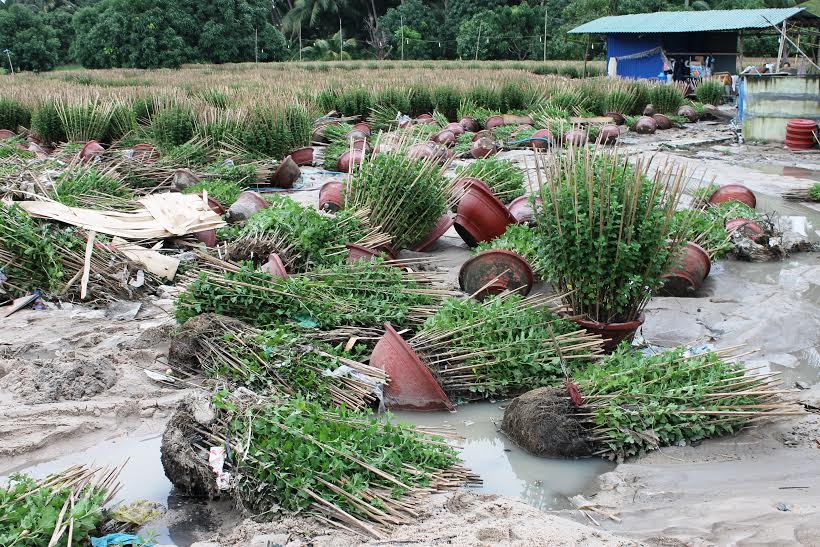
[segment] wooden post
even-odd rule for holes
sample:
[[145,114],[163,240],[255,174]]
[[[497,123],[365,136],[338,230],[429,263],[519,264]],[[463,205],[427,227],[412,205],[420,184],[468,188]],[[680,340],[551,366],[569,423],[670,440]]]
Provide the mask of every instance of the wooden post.
[[547,56],[547,17],[548,11],[544,5],[545,9],[544,21],[543,52],[543,60],[546,64]]
[[475,61],[479,60],[478,59],[478,52],[481,34],[483,23],[481,22],[480,21],[479,28],[476,44],[475,53]]
[[584,61],[582,78],[586,78],[587,68],[587,61],[589,54],[590,35],[586,33],[586,40],[584,57]]
[[743,32],[741,29],[739,32],[738,46],[739,60],[739,67],[735,67],[737,72],[739,75],[744,69],[744,53],[743,36]]
[[775,73],[779,73],[781,69],[781,65],[786,45],[786,24],[787,20],[784,20],[781,24],[781,34],[777,60],[775,67]]

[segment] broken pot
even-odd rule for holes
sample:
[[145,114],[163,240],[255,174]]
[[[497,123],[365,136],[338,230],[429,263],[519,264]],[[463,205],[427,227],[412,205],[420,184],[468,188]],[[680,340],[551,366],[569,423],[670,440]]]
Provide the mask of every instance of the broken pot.
[[664,275],[664,281],[663,292],[678,297],[691,296],[701,287],[703,282],[710,272],[711,266],[710,258],[704,249],[695,243],[689,242],[683,247],[675,264],[670,272]]
[[453,405],[427,367],[413,350],[388,322],[384,324],[385,332],[374,348],[369,361],[370,366],[384,370],[390,379],[384,391],[386,407],[390,409],[414,411],[430,411],[455,410]]
[[425,238],[417,244],[411,246],[411,250],[417,252],[423,252],[433,245],[440,237],[444,235],[454,223],[454,219],[450,213],[446,213],[441,216]]
[[748,188],[739,184],[730,184],[719,187],[709,198],[708,203],[713,204],[717,204],[729,201],[735,201],[743,203],[753,209],[756,207],[756,195]]
[[336,212],[344,207],[344,197],[343,195],[344,185],[341,181],[332,180],[325,183],[321,188],[319,194],[319,209],[326,212]]
[[532,269],[525,259],[512,251],[496,249],[490,249],[478,253],[463,264],[459,272],[459,283],[461,290],[479,300],[491,295],[499,294],[505,291],[514,291],[523,296],[529,294],[534,282],[534,275]]
[[284,279],[288,279],[288,274],[280,257],[277,253],[273,252],[269,255],[268,263],[262,264],[261,271],[269,274],[273,277],[278,277]]
[[468,185],[458,204],[456,217],[454,225],[457,232],[469,247],[473,247],[482,242],[491,240],[501,235],[505,232],[508,225],[513,224],[517,221],[500,200],[496,198],[488,186],[482,183],[478,184],[473,183]]

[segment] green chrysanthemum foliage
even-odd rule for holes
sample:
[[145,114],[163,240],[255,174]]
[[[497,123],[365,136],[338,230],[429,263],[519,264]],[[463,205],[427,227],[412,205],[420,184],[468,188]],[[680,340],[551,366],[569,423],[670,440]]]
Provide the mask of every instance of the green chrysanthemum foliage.
[[[242,505],[260,515],[281,508],[290,511],[313,510],[374,535],[386,525],[402,522],[412,518],[421,503],[421,491],[452,488],[474,478],[460,465],[457,452],[440,437],[429,436],[410,426],[380,419],[367,412],[356,412],[343,408],[328,408],[297,398],[276,400],[272,402],[244,401],[219,393],[214,398],[217,418],[207,426],[215,438],[223,440],[230,446],[229,468],[237,480],[232,495]],[[202,466],[208,465],[203,457]]]
[[[112,479],[100,478],[101,474],[79,466],[38,481],[25,474],[12,474],[5,485],[0,487],[0,545],[9,546],[44,547],[51,545],[62,547],[69,545],[91,544],[89,537],[104,520],[103,508],[112,489]],[[71,527],[71,543],[69,543],[69,523]]]
[[[408,342],[428,365],[447,394],[452,397],[468,400],[510,397],[539,386],[554,385],[564,374],[561,364],[562,358],[565,362],[590,361],[599,351],[600,339],[589,335],[575,324],[559,317],[543,296],[524,298],[513,294],[505,298],[494,297],[484,301],[448,299],[439,311],[427,320],[417,335]],[[442,340],[449,342],[443,346]]]
[[725,92],[725,84],[720,80],[711,79],[701,81],[695,88],[695,94],[699,102],[715,106],[719,106],[722,103]]
[[130,191],[113,172],[91,167],[76,165],[63,172],[55,178],[52,194],[53,199],[65,205],[72,207],[107,208],[113,201],[125,200],[132,196]]
[[391,237],[391,245],[398,251],[412,246],[425,238],[441,216],[448,210],[449,180],[443,176],[444,168],[433,161],[409,158],[400,150],[377,154],[366,159],[353,175],[345,205],[348,209],[368,211],[370,224]]
[[58,112],[56,103],[53,101],[46,101],[38,106],[32,115],[31,122],[33,134],[47,144],[66,142],[67,138]]
[[676,114],[677,110],[684,104],[685,96],[685,89],[677,83],[660,83],[650,87],[649,92],[649,100],[657,112],[665,114]]
[[580,412],[594,414],[589,420],[599,454],[619,461],[660,447],[733,433],[740,430],[755,413],[766,413],[771,388],[764,377],[744,377],[745,370],[742,364],[726,361],[712,351],[688,357],[683,348],[651,355],[634,352],[623,344],[618,350],[595,365],[576,371],[573,376],[584,399]]
[[29,127],[31,120],[32,113],[30,108],[14,100],[6,98],[0,98],[0,128],[17,132],[20,127]]
[[282,159],[296,149],[310,145],[313,130],[312,117],[309,111],[302,105],[288,105],[283,107],[279,106],[271,106],[255,110],[247,119],[242,144],[247,153],[252,157]]
[[531,267],[536,277],[543,279],[547,272],[546,260],[543,255],[543,243],[539,232],[524,224],[514,224],[508,226],[504,234],[488,242],[482,242],[475,249],[475,253],[491,249],[508,250],[516,253],[525,259]]
[[227,381],[231,385],[247,387],[255,392],[279,396],[296,395],[325,406],[344,405],[350,408],[364,409],[375,400],[374,388],[384,384],[386,378],[383,372],[353,360],[362,357],[287,327],[275,327],[265,330],[258,330],[238,321],[212,314],[206,314],[194,318],[182,326],[172,346],[171,356],[175,365],[189,368],[193,366],[203,371],[207,376]]
[[183,191],[185,194],[199,194],[203,192],[207,192],[208,197],[213,199],[225,208],[230,207],[236,200],[242,191],[242,186],[236,182],[232,180],[221,178],[214,178],[212,179],[205,179]]
[[198,314],[211,312],[237,319],[261,329],[286,323],[295,323],[301,326],[325,329],[346,325],[380,327],[386,322],[404,326],[423,321],[429,314],[428,310],[441,300],[429,285],[419,280],[417,276],[394,267],[377,263],[357,263],[350,265],[344,264],[283,279],[257,271],[249,266],[244,266],[238,271],[221,274],[202,272],[177,299],[175,313],[177,321],[181,323]]
[[179,146],[191,140],[194,135],[194,116],[189,107],[180,105],[170,105],[155,112],[151,115],[150,122],[150,131],[153,138],[159,145],[167,147]]
[[816,184],[814,184],[809,190],[809,196],[812,201],[816,201],[820,202],[820,183]]
[[0,270],[6,278],[0,285],[1,289],[16,297],[25,295],[34,290],[39,289],[48,292],[56,291],[62,287],[65,279],[65,274],[55,239],[65,238],[66,242],[72,241],[71,237],[64,233],[55,235],[55,230],[47,224],[37,222],[16,205],[9,206],[0,204]]
[[[0,140],[0,159],[10,158],[27,159],[31,159],[35,157],[35,154],[24,149],[19,148],[19,145],[26,145],[25,141],[19,137]],[[19,169],[15,169],[16,172]]]
[[334,215],[323,214],[312,207],[304,207],[288,197],[274,196],[269,200],[271,206],[254,214],[244,225],[237,239],[229,247],[229,255],[232,260],[246,260],[267,261],[270,252],[278,252],[291,271],[305,271],[319,267],[344,263],[347,257],[346,244],[359,241],[370,233],[367,223],[353,211],[343,210]]
[[478,178],[487,184],[492,190],[495,196],[504,203],[507,204],[524,194],[524,175],[521,169],[512,162],[494,157],[475,160],[465,167],[460,167],[456,170],[457,176]]
[[729,239],[729,235],[724,226],[724,220],[713,213],[712,207],[702,210],[682,210],[675,213],[671,227],[672,237],[681,241],[695,243],[702,247],[712,259],[719,259],[731,251],[732,245]]
[[672,171],[671,167],[657,171],[651,180],[646,173],[647,165],[639,160],[635,166],[621,152],[582,148],[545,161],[540,192],[541,204],[536,204],[534,219],[543,243],[548,275],[562,293],[567,293],[566,302],[577,314],[606,323],[636,320],[651,294],[662,284],[662,277],[669,269],[680,248],[680,242],[668,242],[671,221],[682,190],[681,173]]

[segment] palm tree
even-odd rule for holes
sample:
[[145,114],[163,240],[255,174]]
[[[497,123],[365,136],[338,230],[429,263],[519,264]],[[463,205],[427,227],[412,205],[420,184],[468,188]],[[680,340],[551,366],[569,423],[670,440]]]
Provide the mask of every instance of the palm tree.
[[351,54],[343,49],[352,50],[358,46],[357,40],[353,38],[346,39],[343,45],[336,51],[336,45],[340,40],[340,35],[338,32],[329,39],[319,39],[314,41],[313,45],[302,48],[302,53],[307,57],[313,60],[329,61],[346,60],[351,59]]
[[[342,21],[341,17],[342,9],[348,6],[348,0],[296,0],[292,8],[285,16],[282,21],[283,30],[293,35],[301,31],[302,27],[306,26],[311,27],[316,26],[323,16],[330,14],[334,14],[338,17],[339,23],[339,34],[342,35]],[[340,46],[339,57],[344,56],[343,48],[344,42],[340,39]]]

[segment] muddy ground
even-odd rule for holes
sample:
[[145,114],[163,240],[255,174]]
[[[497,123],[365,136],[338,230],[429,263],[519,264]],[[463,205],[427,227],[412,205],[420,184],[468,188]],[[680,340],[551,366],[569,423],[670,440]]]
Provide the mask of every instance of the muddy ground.
[[[618,521],[591,511],[590,518],[572,510],[543,512],[509,497],[468,492],[434,496],[416,525],[399,528],[388,539],[370,541],[304,518],[288,516],[267,525],[243,522],[224,505],[203,505],[171,495],[169,512],[153,526],[164,541],[182,546],[201,541],[233,546],[277,544],[298,545],[312,537],[315,545],[580,545],[762,545],[820,545],[820,474],[816,473],[820,449],[820,414],[809,413],[771,423],[759,423],[737,436],[704,442],[696,446],[670,447],[621,465],[599,477],[600,491],[588,499]],[[5,319],[0,334],[0,476],[97,446],[96,457],[121,456],[112,441],[128,434],[142,436],[135,446],[146,446],[148,455],[171,411],[194,387],[158,385],[143,370],[163,371],[173,322],[170,298],[151,298],[136,309],[125,304],[99,309],[68,305],[21,311]],[[802,388],[786,396],[820,409],[820,253],[803,253],[776,263],[756,264],[726,260],[717,263],[697,298],[654,298],[650,304],[641,337],[655,346],[710,343],[718,347],[740,345],[757,352],[746,358],[750,366],[764,366],[783,373],[785,386]],[[806,237],[819,241],[820,207],[781,201],[778,197],[782,191],[809,187],[820,175],[820,153],[794,154],[772,145],[736,144],[730,125],[704,122],[650,136],[625,135],[625,146],[639,154],[678,162],[720,184],[742,182],[758,193],[760,210],[807,218]],[[470,254],[452,229],[432,253],[456,280],[457,269]],[[134,496],[149,496],[135,483],[165,480],[155,462],[142,467],[137,462],[124,492]],[[303,203],[316,203],[319,185],[332,176],[313,168],[303,179],[303,187],[290,195]],[[529,152],[509,152],[502,154],[525,163]],[[146,457],[141,449],[125,449],[137,459]]]

